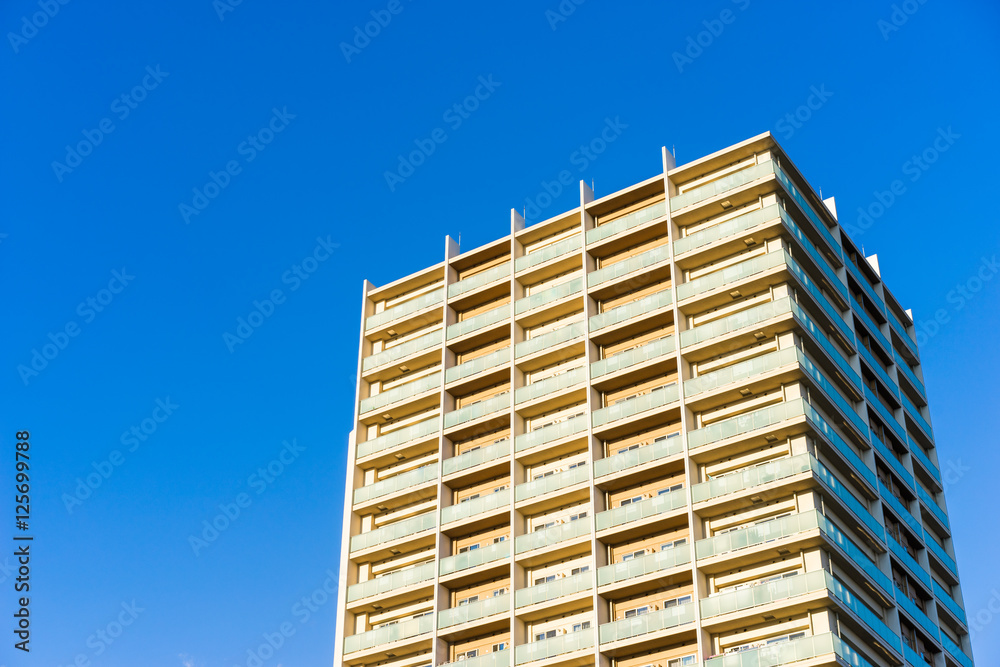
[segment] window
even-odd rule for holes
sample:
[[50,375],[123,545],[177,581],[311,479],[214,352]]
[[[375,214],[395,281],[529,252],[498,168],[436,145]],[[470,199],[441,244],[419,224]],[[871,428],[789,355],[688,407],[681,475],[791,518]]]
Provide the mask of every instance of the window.
[[638,495],[631,498],[624,499],[619,502],[619,507],[626,506],[632,504],[637,503],[644,499],[642,495]]
[[591,621],[583,621],[585,622],[573,624],[571,631],[575,633],[584,630],[590,629],[591,625]]
[[493,544],[495,544],[506,541],[506,536],[501,536],[493,538]]
[[534,585],[539,585],[553,581],[556,579],[556,575],[547,575],[547,576],[534,579]]
[[468,502],[474,499],[480,498],[478,493],[466,497],[460,500],[459,502],[460,504]]
[[553,638],[557,635],[556,630],[551,630],[535,634],[535,641],[540,641]]
[[478,544],[474,544],[468,546],[462,547],[459,549],[459,553],[464,553],[475,550],[479,549],[480,545]]
[[681,597],[669,600],[664,601],[663,605],[664,609],[673,607],[689,603],[693,600],[691,595],[687,595]]
[[586,465],[586,461],[579,461],[568,466],[567,470],[571,470],[577,468],[582,467]]
[[465,606],[478,601],[479,599],[478,595],[475,595],[458,601],[458,606]]
[[586,518],[588,515],[586,511],[580,513],[571,515],[568,518],[569,521],[575,521],[584,518]]
[[622,557],[622,561],[628,561],[645,555],[647,550],[643,549],[627,554]]
[[457,659],[460,661],[473,658],[478,657],[479,653],[478,654],[478,649],[473,649],[468,651],[458,654]]
[[686,538],[680,538],[680,539],[670,542],[663,543],[660,547],[661,551],[671,549],[686,544]]
[[495,597],[499,597],[504,595],[508,593],[509,589],[505,587],[493,591],[492,596]]
[[509,487],[505,484],[498,487],[493,490],[493,493],[497,493],[507,489]]
[[571,570],[570,576],[574,576],[578,574],[589,572],[590,568],[588,564],[587,566],[576,567]]
[[683,488],[683,484],[677,484],[667,488],[661,489],[657,492],[658,496],[673,492],[679,490]]
[[696,655],[693,654],[688,656],[672,659],[667,662],[667,667],[685,667],[697,664]]
[[551,521],[542,524],[536,525],[533,529],[534,532],[540,531],[551,527],[555,526],[557,522],[555,521]]
[[478,445],[467,449],[464,453],[474,452],[482,448]]
[[502,643],[493,644],[491,648],[492,652],[496,652],[506,650],[507,646],[507,642],[500,642]]
[[624,448],[618,449],[616,453],[620,454],[640,448],[641,444],[634,444]]
[[633,618],[644,615],[649,613],[649,606],[643,606],[633,609],[627,610],[624,615],[624,618],[628,619]]

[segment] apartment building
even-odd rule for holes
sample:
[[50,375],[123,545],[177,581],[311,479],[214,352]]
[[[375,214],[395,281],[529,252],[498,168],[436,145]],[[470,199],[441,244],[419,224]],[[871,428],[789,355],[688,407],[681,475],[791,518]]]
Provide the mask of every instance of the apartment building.
[[912,319],[881,280],[877,261],[866,259],[838,224],[833,200],[822,201],[769,133],[679,167],[663,149],[663,173],[599,199],[581,182],[579,207],[528,227],[515,211],[506,237],[466,252],[446,238],[443,261],[385,286],[364,285],[354,432],[348,454],[336,664],[357,667],[517,666],[718,667],[813,665],[972,667],[970,640]]

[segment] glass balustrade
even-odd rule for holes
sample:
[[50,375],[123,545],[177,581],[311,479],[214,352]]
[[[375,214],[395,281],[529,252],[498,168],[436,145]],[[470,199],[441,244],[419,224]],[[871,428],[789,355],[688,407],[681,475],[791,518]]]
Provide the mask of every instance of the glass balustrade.
[[931,426],[918,409],[907,396],[904,392],[900,392],[904,409],[914,420],[923,431],[923,432],[929,439],[933,440],[933,432]]
[[609,222],[587,231],[586,240],[588,244],[592,244],[623,232],[651,221],[666,214],[666,203],[661,201],[628,214]]
[[600,477],[679,454],[683,451],[683,439],[679,433],[675,433],[647,444],[597,460],[594,465],[595,469],[595,477]]
[[466,552],[447,557],[441,558],[439,562],[439,576],[444,576],[501,560],[507,559],[511,556],[510,540],[504,540],[488,546],[471,550]]
[[844,339],[850,344],[856,344],[856,339],[854,333],[848,326],[839,308],[835,307],[823,292],[819,285],[807,274],[795,260],[789,257],[786,263],[788,269],[798,280],[808,294],[822,309]]
[[843,355],[831,342],[824,331],[814,323],[799,304],[792,302],[790,306],[795,317],[802,327],[812,334],[812,340],[818,344],[834,362],[843,377],[856,388],[861,387],[861,379],[857,372],[852,368]]
[[691,489],[693,502],[700,502],[734,493],[796,475],[810,470],[812,458],[810,454],[801,454],[792,457],[770,461],[739,472],[727,474],[713,478],[705,482],[693,485]]
[[667,357],[675,351],[675,340],[673,336],[667,336],[645,344],[613,355],[595,362],[591,363],[591,377],[596,378],[650,361]]
[[679,390],[677,384],[673,384],[654,389],[648,393],[642,395],[621,400],[611,406],[596,410],[592,414],[592,423],[595,428],[610,423],[631,417],[638,414],[664,406],[679,400]]
[[515,404],[526,402],[585,382],[587,378],[587,367],[578,367],[516,389],[514,393]]
[[510,304],[505,304],[491,310],[484,312],[465,320],[449,325],[446,330],[446,338],[448,341],[475,332],[504,321],[510,319]]
[[945,649],[958,663],[964,667],[973,667],[973,661],[945,632],[940,633],[941,642]]
[[380,497],[401,491],[437,479],[437,467],[434,463],[389,478],[375,483],[358,488],[354,492],[354,503],[362,503]]
[[852,261],[849,258],[845,263],[847,267],[848,271],[859,285],[864,293],[872,302],[880,313],[885,313],[885,307],[883,299],[877,294],[875,289],[863,275],[861,269]]
[[800,243],[812,260],[818,266],[828,281],[840,294],[846,301],[848,294],[848,288],[838,277],[826,258],[815,246],[801,230],[799,226],[792,220],[791,215],[782,207],[779,214],[784,224]]
[[510,506],[510,488],[499,491],[493,492],[462,502],[442,508],[442,525],[465,519],[481,514]]
[[919,358],[918,352],[916,344],[906,331],[906,327],[897,319],[891,310],[887,308],[886,311],[888,316],[887,318],[891,329],[895,331],[904,343],[904,345],[915,359]]
[[902,645],[905,664],[911,667],[919,667],[930,666],[931,660],[925,659],[922,655],[912,648],[904,641]]
[[861,356],[867,363],[869,367],[879,378],[892,395],[898,398],[900,393],[896,382],[892,380],[885,368],[876,360],[872,352],[867,349],[863,344],[859,344],[858,349]]
[[929,456],[924,451],[922,447],[909,438],[909,450],[913,457],[920,462],[933,478],[940,482],[942,478],[939,468],[931,462]]
[[917,495],[923,503],[928,509],[944,526],[949,527],[949,522],[948,517],[944,510],[942,509],[928,491],[918,482],[916,485]]
[[733,283],[782,265],[786,263],[787,253],[783,250],[777,250],[734,265],[729,266],[692,280],[677,285],[677,300],[683,300]]
[[907,438],[904,427],[897,420],[893,411],[886,407],[870,388],[865,386],[864,391],[868,404],[871,405],[884,423],[901,441],[905,442]]
[[582,235],[575,235],[556,242],[520,257],[515,260],[515,272],[518,273],[524,270],[551,260],[571,253],[580,250],[581,247]]
[[529,551],[553,545],[585,535],[590,532],[590,521],[586,519],[579,519],[570,521],[547,528],[522,535],[515,538],[515,553],[519,554]]
[[791,312],[791,301],[787,296],[775,301],[750,308],[726,317],[680,332],[680,339],[682,348],[702,343],[711,339],[723,336],[729,333],[750,327],[762,322]]
[[826,242],[830,245],[830,249],[839,257],[842,257],[842,250],[840,245],[825,223],[821,220],[813,208],[806,200],[803,194],[792,182],[781,168],[774,164],[774,172],[778,181],[784,186],[786,190],[799,205],[813,224],[814,229],[819,232]]
[[524,434],[515,437],[515,451],[518,452],[545,444],[562,438],[581,433],[587,431],[587,415],[578,415],[557,423],[541,427]]
[[920,581],[926,586],[930,587],[932,579],[929,573],[909,554],[905,548],[901,545],[890,535],[885,539],[890,551],[906,568],[914,578]]
[[585,323],[581,320],[519,343],[515,343],[515,358],[520,358],[583,337],[585,333]]
[[597,531],[605,530],[660,515],[687,506],[686,495],[683,489],[678,489],[657,496],[598,513],[596,517]]
[[448,428],[498,412],[509,410],[510,406],[510,392],[504,392],[482,401],[444,414],[444,426]]
[[631,618],[624,619],[610,623],[602,624],[599,629],[600,644],[610,643],[672,628],[695,621],[695,604],[691,602],[677,605]]
[[690,545],[684,544],[599,568],[598,573],[598,585],[603,586],[664,571],[690,562],[691,556]]
[[535,585],[515,591],[515,607],[520,607],[537,604],[554,600],[588,590],[592,589],[592,575],[587,572],[555,580],[547,583]]
[[724,614],[732,613],[827,589],[826,571],[822,570],[807,573],[750,586],[746,588],[718,593],[699,601],[702,618],[708,618]]
[[579,465],[579,466],[515,486],[515,501],[521,501],[554,492],[558,490],[590,480],[589,465]]
[[435,565],[432,561],[409,568],[397,571],[374,579],[349,586],[347,592],[347,601],[350,602],[378,595],[384,595],[393,591],[421,583],[428,582],[434,580]]
[[937,599],[943,603],[963,624],[968,624],[965,611],[950,593],[935,580],[932,583],[934,592]]
[[375,314],[366,318],[366,330],[370,330],[402,318],[429,307],[442,303],[444,299],[444,289],[440,288]]
[[892,347],[882,333],[880,327],[874,323],[866,311],[855,299],[852,294],[849,299],[854,312],[864,325],[872,337],[879,342],[882,347],[885,354],[890,354]]
[[879,586],[886,594],[891,596],[893,587],[892,582],[888,575],[881,571],[871,557],[842,532],[829,516],[819,515],[818,519],[821,532],[829,539],[840,547],[851,561],[874,579]]
[[381,409],[394,403],[440,388],[442,375],[439,371],[364,399],[360,402],[360,413],[364,414]]
[[461,665],[461,667],[510,667],[512,650],[503,650],[501,651],[494,651],[471,658],[463,658],[458,661],[454,662],[443,663],[442,667],[447,666]]
[[454,298],[510,276],[510,272],[511,264],[507,262],[449,285],[448,290],[448,294],[449,298]]
[[708,558],[758,545],[818,528],[818,513],[814,510],[786,516],[719,534],[695,543],[697,557],[701,559]]
[[466,362],[448,369],[445,372],[445,380],[446,384],[478,374],[487,370],[492,369],[510,362],[510,348],[506,347],[499,350]]
[[761,209],[757,209],[730,219],[681,238],[674,242],[674,252],[678,255],[736,235],[775,219],[779,218],[779,208],[777,204],[773,204]]
[[518,300],[515,303],[515,314],[519,315],[541,307],[564,298],[581,293],[583,282],[582,278],[578,277],[573,279]]
[[849,401],[844,397],[839,388],[832,384],[813,362],[800,350],[798,355],[800,364],[807,374],[840,411],[853,425],[862,436],[866,435],[869,431],[868,425],[856,411],[853,401]]
[[905,360],[893,349],[893,358],[898,370],[909,379],[910,383],[917,389],[919,394],[926,400],[926,390],[924,384],[917,377],[909,363]]
[[940,637],[940,631],[936,624],[931,621],[923,610],[902,592],[897,589],[896,596],[896,603],[926,632],[932,637],[936,639]]
[[478,620],[499,614],[509,613],[511,595],[505,594],[487,598],[456,607],[443,610],[438,613],[438,627],[443,628]]
[[688,432],[687,439],[689,449],[694,449],[730,438],[756,431],[769,428],[781,422],[804,415],[804,402],[801,398],[793,400],[732,417]]
[[870,440],[876,450],[878,451],[900,479],[911,489],[914,487],[914,479],[911,473],[907,471],[897,456],[875,435],[874,430],[870,434]]
[[743,382],[787,365],[796,364],[798,360],[797,348],[791,347],[742,361],[734,364],[685,381],[684,386],[685,398],[689,399],[699,394],[717,389],[735,382]]
[[669,260],[669,248],[664,245],[652,249],[589,273],[587,277],[588,287],[594,287],[615,279]]
[[814,458],[811,458],[811,466],[814,473],[835,496],[839,498],[862,523],[880,540],[884,542],[884,527],[872,516],[866,503],[862,503],[851,491],[840,482],[838,478],[827,469],[824,465]]
[[793,640],[771,643],[760,642],[760,646],[709,658],[703,663],[703,667],[777,667],[817,658],[833,653],[837,655],[843,663],[852,667],[873,667],[870,663],[844,644],[843,640],[831,633],[827,633]]
[[509,438],[505,438],[501,441],[443,460],[443,474],[447,475],[474,467],[490,461],[494,461],[509,456],[511,448],[511,442]]
[[930,534],[925,532],[924,536],[927,549],[937,557],[953,574],[958,575],[957,565],[952,557],[948,555],[943,546],[934,539]]
[[439,420],[435,417],[418,423],[358,444],[357,457],[361,458],[427,437],[438,432],[439,428]]
[[345,637],[344,642],[344,653],[347,654],[368,649],[432,632],[434,628],[434,618],[432,614],[386,626],[366,632]]
[[876,613],[856,597],[853,592],[832,576],[828,575],[828,588],[835,598],[852,611],[884,642],[890,646],[897,652],[901,652],[902,640],[885,623],[880,615]]
[[589,318],[589,326],[591,333],[605,328],[667,307],[672,304],[671,290],[667,289],[611,309]]
[[890,491],[880,480],[878,486],[881,498],[918,536],[924,535],[922,525],[910,512],[907,506]]
[[363,372],[374,369],[436,346],[440,345],[442,341],[441,331],[437,330],[414,339],[388,348],[372,355],[363,360],[362,365]]
[[877,486],[877,478],[874,471],[864,462],[854,448],[845,441],[828,423],[813,406],[804,403],[803,410],[808,420],[833,446],[839,453],[845,457],[853,469],[873,487]]
[[594,633],[588,629],[551,638],[520,645],[515,647],[515,665],[549,658],[593,647]]
[[766,162],[750,166],[703,185],[699,186],[670,198],[670,212],[677,211],[715,196],[720,195],[759,179],[764,178],[773,173],[774,169],[771,162]]
[[434,513],[430,512],[406,519],[351,537],[350,544],[351,552],[357,551],[394,541],[421,532],[435,528],[436,523]]

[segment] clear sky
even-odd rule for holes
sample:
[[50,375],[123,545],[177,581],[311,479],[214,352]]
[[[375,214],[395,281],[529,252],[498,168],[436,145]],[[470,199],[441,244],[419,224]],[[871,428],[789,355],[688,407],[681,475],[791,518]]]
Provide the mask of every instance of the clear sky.
[[[470,248],[507,234],[511,207],[538,221],[576,205],[576,185],[550,199],[545,188],[563,169],[595,186],[598,197],[660,172],[660,146],[674,147],[680,164],[770,129],[823,196],[836,196],[842,222],[856,225],[866,252],[876,253],[891,289],[922,325],[922,354],[968,608],[979,665],[1000,664],[1000,579],[996,518],[998,329],[997,120],[1000,9],[995,2],[927,0],[808,3],[715,0],[699,3],[564,1],[475,3],[393,0],[265,3],[258,0],[177,0],[168,3],[11,0],[0,5],[0,70],[5,99],[0,112],[0,296],[5,307],[0,346],[2,554],[11,553],[15,430],[31,431],[32,652],[13,656],[10,628],[15,601],[8,557],[0,556],[1,665],[252,666],[266,635],[281,646],[260,664],[311,667],[333,663],[334,606],[323,591],[337,565],[347,436],[351,426],[362,279],[381,284],[441,260],[448,233]],[[604,130],[613,142],[584,151]]]

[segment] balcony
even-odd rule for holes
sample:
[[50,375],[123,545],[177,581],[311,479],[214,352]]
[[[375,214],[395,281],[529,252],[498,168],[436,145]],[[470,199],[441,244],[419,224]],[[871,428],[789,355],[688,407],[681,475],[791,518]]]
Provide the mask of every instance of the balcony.
[[518,502],[544,495],[581,483],[588,481],[590,472],[588,465],[581,465],[574,468],[568,469],[549,476],[540,478],[526,483],[520,484],[515,487],[515,501]]
[[433,512],[412,517],[374,530],[351,537],[350,544],[350,552],[355,552],[404,538],[436,527],[436,518]]
[[922,415],[919,410],[906,395],[905,392],[900,392],[903,407],[905,411],[917,424],[919,428],[923,431],[923,435],[930,441],[933,442],[933,432],[930,424]]
[[580,519],[567,522],[544,529],[522,535],[515,538],[515,553],[519,554],[568,541],[590,533],[590,520]]
[[601,512],[596,515],[596,526],[598,531],[606,530],[661,515],[686,506],[687,500],[683,488],[678,490],[609,510]]
[[781,207],[779,214],[785,226],[799,242],[813,261],[820,269],[831,286],[835,289],[846,303],[848,295],[848,288],[838,277],[826,258],[804,234],[785,209]]
[[973,660],[946,634],[942,632],[940,635],[941,642],[948,654],[957,662],[964,667],[973,667]]
[[451,574],[509,558],[511,554],[510,543],[507,539],[485,547],[439,559],[439,575],[443,577]]
[[664,245],[657,247],[587,274],[587,282],[589,289],[605,283],[669,260],[669,247]]
[[505,391],[490,398],[444,414],[444,428],[449,428],[496,413],[510,410],[510,392]]
[[890,377],[885,369],[875,358],[872,352],[865,347],[864,344],[859,344],[858,349],[861,356],[867,363],[869,367],[878,377],[882,382],[890,394],[898,398],[899,394],[897,383]]
[[792,197],[813,224],[814,228],[830,246],[830,248],[837,257],[842,257],[842,250],[840,245],[834,237],[827,226],[819,217],[800,191],[791,181],[783,170],[774,163],[774,172],[778,181],[783,185],[785,189]]
[[936,580],[932,582],[935,596],[949,611],[965,625],[968,625],[965,611],[954,598],[951,593],[945,590]]
[[360,404],[360,414],[364,415],[433,390],[440,389],[442,376],[439,371],[367,398],[363,399]]
[[693,280],[677,285],[677,299],[681,301],[747,278],[785,264],[788,256],[785,250],[777,250],[737,264],[728,266]]
[[778,667],[816,658],[829,654],[834,654],[839,658],[841,663],[853,667],[874,667],[871,663],[862,657],[839,637],[831,633],[827,633],[779,643],[764,645],[759,648],[747,649],[710,658],[703,663],[703,667]]
[[359,443],[357,447],[357,457],[361,458],[427,437],[439,431],[439,423],[437,418],[435,417],[370,440]]
[[591,378],[596,379],[605,375],[648,362],[665,358],[675,352],[675,338],[670,335],[631,349],[620,352],[609,357],[591,363]]
[[450,341],[453,339],[461,337],[486,328],[504,321],[510,319],[510,304],[508,303],[465,320],[449,325],[446,330],[446,340]]
[[803,352],[799,349],[799,364],[813,382],[821,389],[823,393],[839,410],[854,427],[862,438],[869,433],[868,425],[855,409],[853,401],[848,401],[843,395],[839,388],[832,384],[818,368]]
[[691,547],[686,544],[599,568],[598,573],[598,586],[605,586],[665,571],[675,567],[690,563],[691,557]]
[[534,661],[542,660],[592,647],[594,638],[593,632],[589,630],[583,630],[548,639],[532,642],[515,647],[515,664],[518,665]]
[[507,262],[449,285],[448,290],[449,300],[479,288],[501,280],[510,276],[511,264]]
[[929,552],[933,553],[938,559],[941,562],[957,577],[958,575],[957,565],[952,557],[945,551],[944,547],[940,544],[929,534],[925,532],[925,544]]
[[378,368],[422,351],[438,346],[442,343],[442,335],[440,329],[374,354],[364,359],[362,363],[363,372]]
[[726,419],[701,428],[690,430],[687,435],[688,448],[691,450],[741,435],[770,428],[780,423],[803,415],[805,402],[801,399],[796,399]]
[[553,243],[538,250],[527,254],[515,260],[515,273],[519,273],[527,269],[568,254],[581,249],[582,236],[578,234]]
[[927,589],[931,588],[932,579],[930,575],[909,553],[905,548],[901,545],[890,535],[886,540],[889,550],[904,566],[915,579],[923,584]]
[[679,400],[679,389],[675,383],[661,387],[656,388],[645,394],[621,400],[611,406],[596,410],[592,414],[592,423],[595,428],[635,416],[635,415],[668,405]]
[[940,507],[936,501],[924,487],[919,483],[916,484],[917,495],[923,504],[944,527],[949,527],[949,521],[946,512]]
[[625,321],[668,307],[672,304],[671,290],[667,289],[639,299],[630,303],[614,308],[593,316],[589,320],[589,328],[592,333]]
[[549,443],[562,438],[582,433],[587,430],[587,415],[578,415],[557,423],[545,426],[515,437],[515,452],[519,452]]
[[649,444],[597,460],[594,465],[595,469],[595,478],[601,477],[642,465],[653,461],[660,460],[679,454],[683,451],[683,440],[679,433],[674,433],[661,440],[658,439]]
[[377,647],[432,632],[434,628],[434,618],[432,614],[394,624],[358,634],[347,636],[344,640],[344,653],[347,654]]
[[886,355],[891,355],[892,347],[882,333],[880,327],[873,322],[865,310],[855,299],[852,294],[849,299],[855,315],[859,318],[873,338],[878,341]]
[[519,590],[515,591],[515,606],[518,608],[555,600],[588,590],[592,589],[592,576],[590,572],[586,572]]
[[674,606],[631,618],[603,624],[599,628],[600,641],[602,645],[674,628],[687,623],[693,623],[695,619],[695,604],[691,602]]
[[831,575],[827,575],[828,588],[833,597],[859,617],[864,624],[876,634],[881,641],[894,649],[897,653],[901,653],[902,640],[884,623],[883,619],[861,601],[845,586]]
[[901,608],[930,636],[936,639],[940,636],[940,631],[936,624],[930,620],[924,612],[909,598],[897,589],[896,600],[897,605]]
[[914,487],[914,479],[912,474],[906,470],[899,458],[875,435],[874,430],[870,434],[870,441],[900,479],[911,489]]
[[519,343],[515,343],[515,358],[521,358],[562,344],[583,337],[585,333],[585,322],[578,321]]
[[900,338],[904,343],[904,345],[914,359],[919,359],[918,351],[916,344],[906,331],[906,327],[897,319],[891,310],[886,308],[887,318],[891,329],[895,331]]
[[574,386],[583,383],[587,380],[587,367],[578,367],[516,389],[514,393],[515,405],[539,398]]
[[718,593],[699,601],[702,619],[750,609],[795,597],[826,590],[828,573],[822,569],[816,571],[764,583],[737,590]]
[[865,525],[880,542],[884,542],[885,532],[883,527],[871,514],[867,504],[862,502],[829,471],[824,465],[814,458],[811,458],[811,465],[814,475],[851,511],[859,521]]
[[773,204],[762,209],[758,209],[707,228],[693,234],[681,238],[674,242],[674,254],[678,255],[736,235],[779,217],[779,208],[777,204]]
[[843,355],[830,341],[827,335],[806,313],[798,303],[791,302],[790,307],[795,318],[803,328],[812,335],[812,341],[818,344],[826,354],[835,364],[840,373],[847,382],[852,385],[852,389],[856,391],[861,385],[861,378],[845,359]]
[[748,328],[762,322],[791,312],[791,300],[787,297],[775,301],[750,308],[726,317],[680,332],[681,347],[684,348],[726,335],[732,332]]
[[388,594],[399,589],[406,588],[420,583],[431,582],[434,578],[435,566],[433,562],[427,562],[411,568],[400,570],[384,576],[349,586],[347,592],[347,601],[351,602],[375,596],[380,596]]
[[806,417],[813,427],[822,434],[838,453],[846,459],[854,471],[869,484],[872,489],[877,488],[877,478],[875,472],[862,460],[853,447],[846,442],[826,421],[813,406],[803,403],[803,410]]
[[909,440],[909,450],[915,460],[920,462],[927,472],[937,481],[941,483],[941,474],[939,468],[931,462],[929,458],[920,445]]
[[819,528],[818,512],[812,510],[755,524],[695,542],[697,559],[705,559],[759,545]]
[[771,161],[753,165],[730,174],[711,182],[670,198],[670,211],[674,212],[737,188],[754,181],[769,176],[774,170]]
[[873,287],[862,273],[860,267],[856,266],[854,262],[849,259],[845,262],[848,271],[859,285],[867,297],[876,307],[879,312],[884,314],[885,310],[885,306],[882,297],[878,295]]
[[437,467],[434,463],[392,477],[385,480],[358,488],[354,492],[354,503],[359,504],[377,498],[394,493],[438,479]]
[[897,367],[902,373],[917,390],[921,397],[926,400],[926,390],[923,383],[916,376],[909,363],[905,360],[893,349],[893,358]]
[[510,489],[508,488],[452,505],[444,507],[441,512],[442,525],[451,523],[510,506]]
[[742,471],[713,478],[708,481],[693,485],[691,489],[693,502],[697,503],[731,494],[793,476],[811,470],[812,460],[811,454],[802,454],[792,457],[767,462]]
[[684,384],[685,400],[691,399],[699,394],[711,391],[734,383],[747,381],[785,366],[796,364],[798,360],[798,348],[790,347],[739,362],[734,364],[685,381]]
[[577,295],[581,292],[583,284],[583,279],[578,277],[547,289],[527,297],[519,299],[515,302],[515,314],[520,315],[573,295]]
[[510,456],[511,444],[509,437],[479,449],[466,452],[458,456],[443,460],[443,474],[447,475],[478,466],[484,463]]
[[795,260],[789,257],[786,262],[789,272],[793,274],[809,295],[820,307],[835,326],[848,347],[856,340],[853,332],[848,326],[843,317],[840,309],[833,306],[816,282],[810,278]]
[[878,484],[878,488],[882,499],[902,520],[918,536],[923,536],[923,531],[922,523],[911,514],[907,506],[888,489],[880,480]]
[[366,331],[375,329],[429,307],[442,303],[444,299],[444,289],[440,288],[373,315],[366,318]]
[[445,382],[448,384],[465,378],[470,377],[505,364],[510,361],[510,348],[506,347],[489,354],[471,360],[450,368],[445,371]]
[[888,596],[892,595],[893,587],[892,582],[888,575],[881,571],[875,563],[868,555],[840,530],[840,529],[830,518],[823,515],[818,515],[819,528],[824,535],[844,552],[849,560],[863,571],[876,582]]
[[487,598],[467,604],[443,610],[438,613],[438,625],[439,629],[483,619],[495,615],[509,613],[511,596],[506,594]]
[[495,651],[472,658],[467,658],[454,662],[443,663],[441,667],[461,665],[461,667],[510,667],[511,659],[511,651],[507,650]]
[[587,231],[586,236],[586,241],[588,245],[595,243],[666,215],[666,203],[662,201],[623,216],[611,222]]

